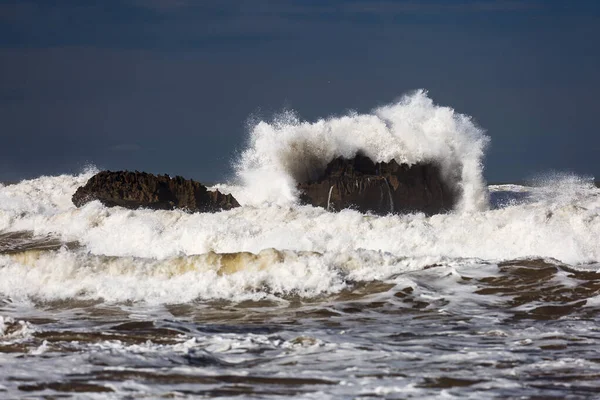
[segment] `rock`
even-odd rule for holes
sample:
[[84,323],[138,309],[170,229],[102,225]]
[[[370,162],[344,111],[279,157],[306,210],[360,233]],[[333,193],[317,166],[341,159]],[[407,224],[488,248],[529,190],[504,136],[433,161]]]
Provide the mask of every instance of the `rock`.
[[192,212],[211,212],[239,207],[239,204],[233,196],[223,194],[218,191],[210,191],[204,186],[198,182],[178,176],[171,178],[166,175],[156,175],[140,172],[116,171],[118,172],[102,171],[89,179],[86,185],[78,188],[72,198],[73,203],[79,207],[93,200],[98,200],[103,204],[110,207],[119,206],[131,209],[143,208],[168,210],[173,209],[181,209]]
[[364,213],[369,212],[381,215],[397,213],[423,212],[429,215],[451,210],[457,201],[457,194],[442,178],[440,167],[433,163],[399,164],[395,161],[375,163],[367,157],[358,154],[352,159],[336,158],[328,164],[323,174],[317,180],[298,184],[298,188],[301,193],[300,200],[306,204],[323,207],[329,210],[337,210],[352,208]]

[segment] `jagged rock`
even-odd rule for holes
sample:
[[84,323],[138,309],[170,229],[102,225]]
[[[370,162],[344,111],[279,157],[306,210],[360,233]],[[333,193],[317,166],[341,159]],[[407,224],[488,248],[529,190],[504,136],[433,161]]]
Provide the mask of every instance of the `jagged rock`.
[[375,163],[367,157],[359,155],[352,159],[336,158],[328,164],[323,174],[317,180],[298,184],[302,203],[323,207],[329,210],[338,210],[349,208],[377,214],[423,212],[430,215],[451,210],[456,202],[457,194],[442,178],[440,167],[433,163],[399,164],[395,161]]
[[79,207],[93,200],[98,200],[106,206],[119,206],[131,209],[143,208],[168,210],[177,208],[192,212],[211,212],[239,207],[239,204],[232,195],[225,195],[217,191],[210,191],[203,185],[198,182],[178,176],[171,178],[166,175],[156,175],[140,172],[116,171],[118,172],[102,171],[89,179],[86,185],[78,188],[72,198],[73,203]]

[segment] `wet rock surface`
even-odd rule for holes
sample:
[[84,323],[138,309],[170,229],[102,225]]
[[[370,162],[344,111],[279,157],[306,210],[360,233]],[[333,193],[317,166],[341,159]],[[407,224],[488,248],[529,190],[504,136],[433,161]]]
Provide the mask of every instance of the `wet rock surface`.
[[102,171],[89,179],[86,185],[78,188],[72,198],[73,203],[79,207],[93,200],[98,200],[106,206],[119,206],[131,209],[143,208],[169,210],[174,209],[181,209],[191,212],[212,212],[239,207],[237,200],[233,196],[223,194],[218,191],[210,191],[203,185],[198,182],[178,176],[171,178],[167,175],[155,175],[142,172],[116,171],[118,172]]
[[330,162],[321,176],[316,180],[298,184],[302,203],[322,207],[333,211],[350,208],[363,212],[369,212],[380,215],[395,213],[423,212],[429,215],[451,210],[457,201],[457,193],[443,180],[440,168],[434,163],[399,164],[395,161],[375,163],[367,157],[358,155],[352,159],[337,158]]

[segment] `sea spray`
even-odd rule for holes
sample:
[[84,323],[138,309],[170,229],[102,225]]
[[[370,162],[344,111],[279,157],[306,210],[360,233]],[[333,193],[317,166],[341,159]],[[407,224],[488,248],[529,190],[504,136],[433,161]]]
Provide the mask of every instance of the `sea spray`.
[[484,152],[489,140],[481,128],[477,127],[469,117],[455,112],[452,108],[435,105],[423,89],[401,98],[398,102],[378,108],[368,114],[351,113],[341,117],[333,117],[312,122],[303,121],[293,112],[287,111],[279,115],[271,122],[259,121],[250,130],[248,146],[242,153],[235,166],[238,178],[244,188],[240,198],[248,204],[270,203],[283,205],[296,202],[298,197],[296,187],[297,183],[317,178],[329,162],[338,157],[351,158],[359,152],[378,162],[388,162],[393,159],[400,163],[434,162],[440,165],[446,181],[461,194],[457,207],[458,211],[480,211],[488,208],[488,196],[482,172]]

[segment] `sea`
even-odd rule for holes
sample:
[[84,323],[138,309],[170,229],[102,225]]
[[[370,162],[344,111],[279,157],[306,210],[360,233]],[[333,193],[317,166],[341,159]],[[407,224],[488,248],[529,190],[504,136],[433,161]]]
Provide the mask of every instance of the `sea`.
[[[232,162],[232,178],[211,188],[235,195],[242,207],[214,213],[189,213],[184,210],[163,210],[108,208],[95,200],[77,209],[70,196],[99,170],[91,166],[74,175],[43,176],[0,186],[0,399],[181,399],[224,398],[257,399],[600,399],[600,192],[592,178],[557,172],[539,173],[526,183],[490,185],[484,181],[485,152],[491,140],[472,118],[434,103],[425,91],[416,91],[366,114],[352,113],[305,122],[291,110],[250,124],[247,142]],[[460,198],[452,212],[430,216],[420,213],[379,216],[350,209],[334,212],[298,203],[297,183],[317,176],[334,157],[350,157],[359,152],[377,161],[436,162]]]

